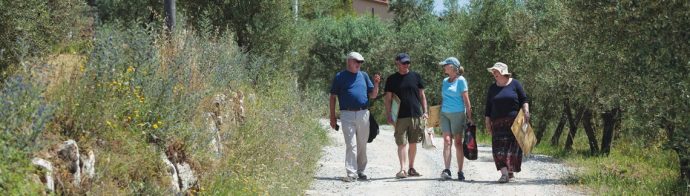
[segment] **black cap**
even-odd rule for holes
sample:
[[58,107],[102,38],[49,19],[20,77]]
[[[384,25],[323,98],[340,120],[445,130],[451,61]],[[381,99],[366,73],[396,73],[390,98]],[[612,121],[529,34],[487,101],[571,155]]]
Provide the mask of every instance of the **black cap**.
[[399,53],[396,57],[395,59],[396,61],[400,61],[402,63],[407,63],[405,62],[409,63],[410,61],[410,56],[408,54],[404,53]]

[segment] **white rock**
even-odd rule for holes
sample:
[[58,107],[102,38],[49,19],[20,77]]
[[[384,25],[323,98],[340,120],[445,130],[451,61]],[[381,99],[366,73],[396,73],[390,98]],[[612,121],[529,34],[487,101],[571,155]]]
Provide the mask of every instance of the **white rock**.
[[184,163],[177,164],[177,169],[180,180],[182,183],[182,187],[180,187],[180,190],[184,192],[185,191],[193,186],[197,184],[197,178],[195,177],[190,165],[186,163],[182,162]]
[[76,142],[70,139],[64,142],[61,146],[58,152],[59,157],[68,162],[68,167],[70,172],[73,176],[73,182],[74,186],[79,187],[81,180],[81,170],[79,166],[80,164],[80,156],[78,147]]
[[48,192],[54,192],[55,188],[54,190],[53,170],[52,164],[48,161],[40,158],[33,158],[32,160],[32,164],[37,166],[41,168],[45,171],[45,175],[41,178],[45,180],[46,190]]
[[174,193],[178,193],[180,192],[179,181],[178,173],[174,165],[168,158],[165,153],[161,153],[161,158],[165,164],[166,165],[166,169],[167,175],[170,179],[170,190]]
[[88,178],[93,179],[95,176],[95,156],[93,150],[89,150],[88,155],[86,156],[81,156],[83,165],[82,171]]
[[211,150],[212,151],[217,155],[215,156],[220,156],[222,150],[222,146],[220,144],[221,139],[220,136],[219,130],[216,124],[216,121],[213,114],[213,113],[208,112],[210,113],[206,113],[206,117],[207,125],[208,129],[207,130],[211,138],[210,146]]

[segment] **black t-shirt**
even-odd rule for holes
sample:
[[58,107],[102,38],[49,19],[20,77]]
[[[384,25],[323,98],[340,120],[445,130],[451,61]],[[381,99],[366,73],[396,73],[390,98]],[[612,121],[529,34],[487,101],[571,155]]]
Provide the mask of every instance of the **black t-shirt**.
[[398,71],[387,78],[385,86],[385,92],[391,92],[398,96],[400,100],[400,106],[398,114],[398,118],[415,117],[421,117],[423,113],[421,109],[421,100],[420,89],[424,89],[424,85],[421,76],[415,72],[410,71],[406,75],[401,75]]

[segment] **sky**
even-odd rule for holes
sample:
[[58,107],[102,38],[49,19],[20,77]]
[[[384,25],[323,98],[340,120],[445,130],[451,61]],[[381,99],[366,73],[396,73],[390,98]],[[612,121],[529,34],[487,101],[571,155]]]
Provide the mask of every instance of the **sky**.
[[[434,13],[439,14],[445,10],[444,1],[445,0],[434,0]],[[459,3],[461,7],[466,5],[469,4],[469,0],[459,0]]]

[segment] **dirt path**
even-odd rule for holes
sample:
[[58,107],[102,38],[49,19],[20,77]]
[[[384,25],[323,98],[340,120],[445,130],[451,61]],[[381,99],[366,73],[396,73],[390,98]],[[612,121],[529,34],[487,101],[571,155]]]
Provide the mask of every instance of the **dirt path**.
[[[403,179],[396,179],[395,174],[399,169],[392,127],[387,125],[381,126],[381,132],[374,142],[368,144],[368,165],[365,172],[369,177],[369,181],[343,182],[339,179],[345,175],[344,162],[344,140],[341,132],[336,132],[329,128],[327,120],[321,120],[324,128],[328,130],[332,144],[323,149],[323,154],[318,164],[319,166],[310,189],[304,192],[308,195],[454,195],[462,193],[469,193],[473,195],[582,195],[587,193],[565,185],[561,179],[573,170],[546,156],[540,155],[533,155],[523,160],[523,171],[516,174],[515,180],[505,184],[499,184],[495,182],[500,176],[493,163],[490,146],[479,146],[479,159],[473,161],[465,160],[464,170],[467,181],[461,182],[455,180],[441,181],[439,176],[443,166],[441,142],[441,137],[434,138],[438,148],[429,150],[419,147],[415,164],[415,168],[423,176]],[[456,180],[457,164],[453,158],[451,170]]]

